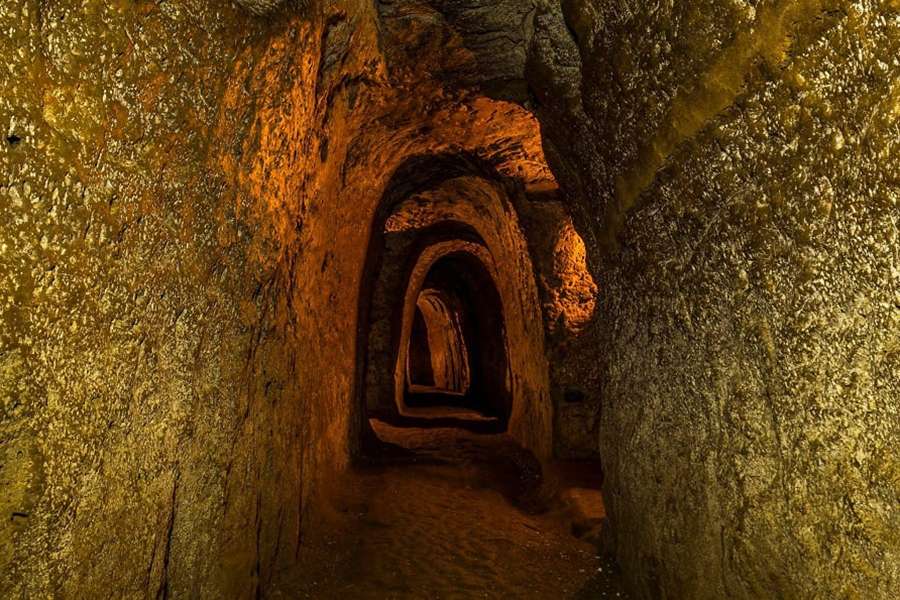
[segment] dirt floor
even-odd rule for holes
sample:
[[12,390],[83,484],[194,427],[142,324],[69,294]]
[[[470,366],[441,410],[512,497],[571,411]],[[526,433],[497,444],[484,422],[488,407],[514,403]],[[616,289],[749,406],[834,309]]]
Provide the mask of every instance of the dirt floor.
[[595,464],[557,464],[543,470],[534,458],[504,435],[485,435],[449,428],[401,429],[374,420],[373,427],[385,444],[380,458],[350,474],[330,500],[325,519],[306,538],[301,558],[302,572],[283,576],[274,598],[412,599],[515,598],[537,599],[590,598],[624,598],[614,566],[599,556],[598,548],[603,507],[599,489],[599,467]]

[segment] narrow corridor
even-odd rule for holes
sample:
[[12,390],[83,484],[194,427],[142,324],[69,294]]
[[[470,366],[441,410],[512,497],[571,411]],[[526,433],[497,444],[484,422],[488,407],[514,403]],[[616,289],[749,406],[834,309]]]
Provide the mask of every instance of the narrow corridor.
[[747,600],[898,600],[900,585],[900,0],[117,0],[1,0],[0,10],[0,413],[0,600],[536,599]]

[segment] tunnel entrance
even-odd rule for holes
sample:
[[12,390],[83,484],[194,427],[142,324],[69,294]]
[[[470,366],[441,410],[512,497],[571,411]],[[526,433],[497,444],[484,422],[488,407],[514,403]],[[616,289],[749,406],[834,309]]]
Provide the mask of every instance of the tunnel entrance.
[[[478,258],[466,252],[453,252],[438,259],[430,268],[417,294],[415,306],[407,308],[412,315],[404,315],[404,320],[411,320],[406,341],[401,339],[401,347],[406,346],[405,374],[402,363],[397,363],[396,372],[404,375],[401,412],[405,413],[437,407],[466,409],[504,424],[508,421],[512,403],[509,385],[509,362],[502,302],[490,272]],[[403,360],[401,351],[398,361]]]

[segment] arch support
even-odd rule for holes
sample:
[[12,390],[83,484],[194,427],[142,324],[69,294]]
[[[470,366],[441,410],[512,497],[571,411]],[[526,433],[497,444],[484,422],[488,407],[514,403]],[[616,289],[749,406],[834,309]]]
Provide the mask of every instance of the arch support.
[[[418,257],[408,279],[404,297],[394,369],[394,399],[397,411],[402,415],[408,415],[411,408],[438,403],[451,401],[447,394],[458,396],[452,403],[470,408],[496,418],[506,425],[512,412],[513,396],[505,306],[496,283],[499,276],[495,263],[485,247],[475,242],[460,240],[450,240],[429,246]],[[436,333],[432,344],[432,330],[428,331],[434,381],[430,389],[409,384],[408,365],[412,364],[410,349],[416,347],[409,342],[414,338],[416,315],[423,312],[421,306],[431,313],[435,329],[442,321],[444,330]],[[471,381],[465,390],[447,388],[447,376],[453,368],[464,369],[467,377],[471,359]],[[455,336],[459,335],[443,347],[443,357],[435,357],[435,351],[443,341],[438,339],[439,335]],[[436,313],[448,312],[446,319]],[[439,380],[446,386],[440,390]],[[441,368],[448,369],[440,376]],[[463,375],[459,370],[452,375]]]

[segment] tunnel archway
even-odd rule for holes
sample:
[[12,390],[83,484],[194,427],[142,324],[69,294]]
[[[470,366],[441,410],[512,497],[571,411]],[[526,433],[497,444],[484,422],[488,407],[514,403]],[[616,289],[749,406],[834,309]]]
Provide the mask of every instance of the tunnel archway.
[[420,394],[432,391],[448,395],[464,396],[469,390],[470,384],[469,352],[463,329],[466,319],[464,306],[454,291],[429,288],[421,291],[417,300],[408,347],[407,372],[407,392]]
[[[496,421],[496,430],[505,431],[537,455],[548,456],[552,447],[553,414],[544,341],[543,314],[528,242],[519,221],[516,204],[524,202],[524,190],[519,182],[496,171],[494,167],[469,155],[438,155],[408,159],[391,177],[375,215],[361,284],[357,373],[357,397],[361,405],[363,444],[373,440],[369,419],[400,420],[422,397],[409,398],[407,380],[408,345],[418,297],[408,292],[411,286],[421,293],[429,266],[451,250],[441,244],[457,244],[456,250],[470,248],[479,265],[462,262],[470,272],[489,272],[476,284],[465,284],[474,289],[494,290],[496,322],[492,338],[504,341],[486,345],[471,332],[462,338],[469,354],[471,386],[453,399],[453,407],[469,406],[478,416]],[[491,322],[485,314],[470,315],[459,322]],[[502,368],[498,369],[481,366],[488,356]],[[462,304],[474,306],[479,304],[468,299]],[[490,404],[484,407],[484,398],[490,398]],[[423,268],[425,255],[430,262]]]
[[[395,363],[395,397],[399,412],[404,415],[425,407],[465,408],[497,420],[501,428],[506,427],[512,408],[511,373],[503,303],[495,283],[496,266],[489,262],[490,256],[480,245],[470,242],[448,241],[429,248],[421,256],[410,277],[404,300],[400,342]],[[426,307],[425,313],[435,315],[422,320],[438,328],[444,310],[448,315],[447,324],[452,333],[444,337],[449,343],[442,347],[440,336],[434,336],[436,343],[429,344],[432,386],[419,386],[411,379],[409,366],[419,359],[415,356],[417,315],[423,314],[422,306]],[[466,375],[452,382],[438,375],[440,362],[456,363]]]

